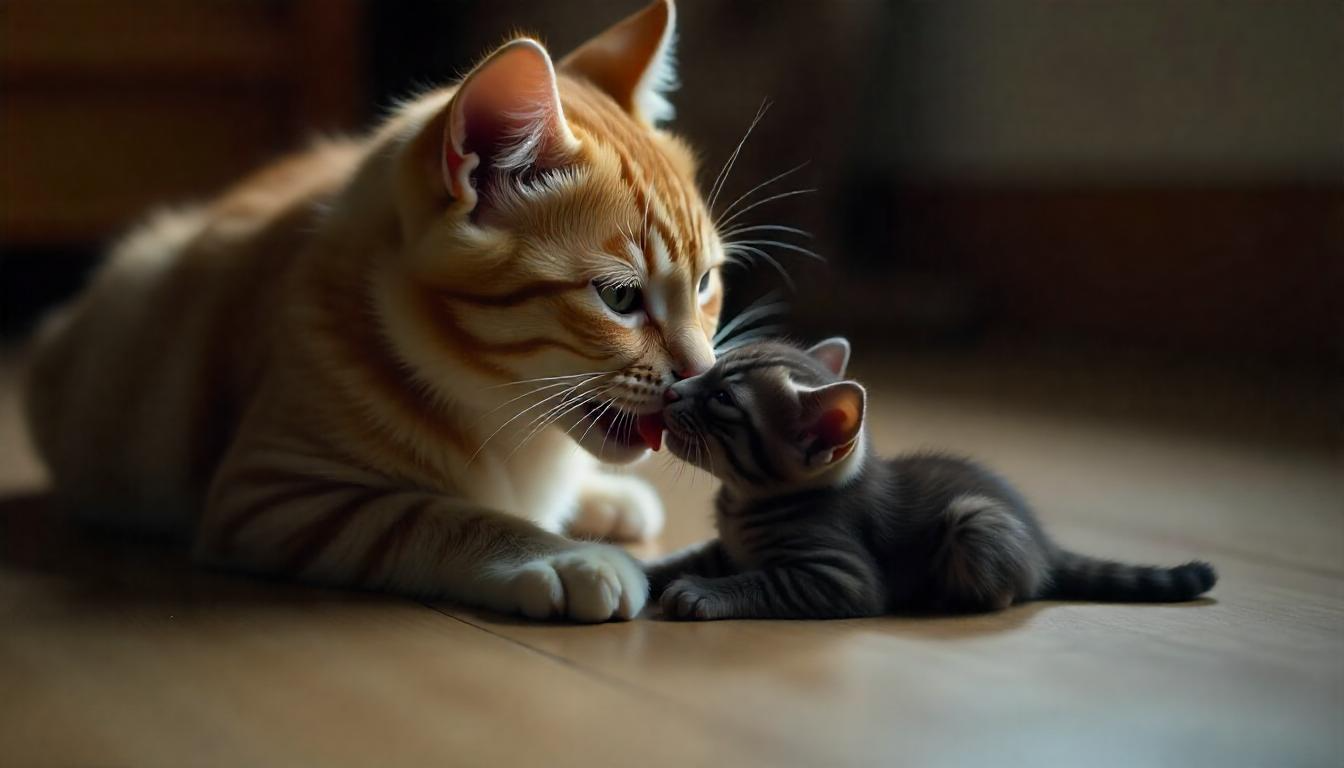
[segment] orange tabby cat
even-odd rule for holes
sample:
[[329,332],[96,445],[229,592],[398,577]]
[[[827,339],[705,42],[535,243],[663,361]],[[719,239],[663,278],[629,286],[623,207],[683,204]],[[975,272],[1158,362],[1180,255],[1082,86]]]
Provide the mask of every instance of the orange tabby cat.
[[456,86],[417,98],[365,139],[324,143],[261,171],[207,206],[160,215],[120,244],[81,298],[44,328],[30,382],[28,412],[31,428],[61,498],[87,518],[172,535],[191,535],[199,561],[320,582],[445,597],[529,616],[595,621],[633,617],[646,601],[646,582],[638,566],[618,547],[563,538],[562,531],[593,537],[640,538],[657,533],[663,514],[655,492],[636,478],[603,474],[597,462],[627,463],[646,453],[634,417],[657,409],[668,383],[711,366],[721,298],[723,248],[694,182],[693,155],[678,139],[654,127],[672,112],[663,95],[672,81],[673,4],[661,0],[595,38],[555,66],[539,42],[521,37],[499,48]]

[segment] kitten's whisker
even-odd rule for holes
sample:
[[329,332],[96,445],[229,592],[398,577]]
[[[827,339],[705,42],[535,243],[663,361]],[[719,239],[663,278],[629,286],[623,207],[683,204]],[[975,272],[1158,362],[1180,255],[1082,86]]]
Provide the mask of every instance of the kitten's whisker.
[[[718,221],[723,220],[740,204],[745,200],[758,191],[792,174],[809,164],[807,160],[798,165],[772,177],[764,182],[760,183],[744,194],[735,200],[716,218],[716,227]],[[723,221],[726,227],[727,221]]]
[[817,191],[815,188],[804,188],[776,194],[763,199],[756,201],[734,213],[729,217],[716,225],[716,228],[725,228],[735,220],[754,209],[774,201],[794,196],[813,193]]
[[712,451],[709,446],[707,440],[701,435],[697,434],[700,443],[704,445],[705,454],[709,461],[709,471],[712,476],[717,476],[717,473]]

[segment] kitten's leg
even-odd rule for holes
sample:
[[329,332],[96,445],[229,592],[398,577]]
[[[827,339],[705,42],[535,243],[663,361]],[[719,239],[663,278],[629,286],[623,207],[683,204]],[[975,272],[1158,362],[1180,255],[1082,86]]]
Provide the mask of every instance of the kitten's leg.
[[333,586],[362,586],[427,597],[439,597],[536,618],[561,617],[588,622],[633,618],[643,607],[647,594],[646,579],[635,561],[620,549],[605,545],[572,542],[518,518],[483,508],[465,500],[391,486],[342,465],[286,455],[256,456],[226,464],[216,479],[197,537],[195,555],[201,561]]
[[638,477],[613,474],[595,470],[585,480],[579,492],[578,507],[567,528],[569,534],[577,538],[603,539],[613,541],[643,541],[655,538],[662,529],[664,518],[663,506],[655,490],[645,481]]
[[1000,610],[1019,600],[1029,599],[1035,595],[1047,571],[1047,561],[1043,549],[1035,540],[1026,523],[1005,502],[989,497],[969,494],[956,497],[943,512],[943,535],[933,563],[932,593],[927,600],[936,608],[970,611]]
[[723,577],[688,576],[674,580],[662,594],[660,604],[665,617],[675,619],[704,620],[736,618],[824,619],[879,615],[883,611],[885,602],[883,586],[876,574],[856,557],[829,552],[824,559],[798,562],[772,568]]
[[654,598],[658,597],[675,578],[688,575],[694,575],[714,577],[727,575],[733,573],[734,569],[719,540],[715,539],[690,546],[645,565],[645,571],[649,581],[649,595]]

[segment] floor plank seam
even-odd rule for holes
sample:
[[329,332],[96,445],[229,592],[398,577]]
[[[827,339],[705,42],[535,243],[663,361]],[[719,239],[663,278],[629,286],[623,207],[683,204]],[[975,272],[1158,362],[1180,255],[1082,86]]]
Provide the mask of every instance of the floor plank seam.
[[[531,645],[525,642],[498,632],[486,626],[469,620],[431,602],[420,601],[422,605],[438,613],[518,647],[548,659],[561,665],[591,677],[611,687],[619,688],[627,692],[634,692],[643,695],[656,694],[620,679],[590,668],[555,653]],[[675,700],[667,699],[668,703],[676,704]]]
[[[640,686],[563,656],[498,632],[488,627],[458,615],[434,603],[421,601],[422,605],[440,614],[572,670],[608,687],[630,695],[634,695],[644,700],[655,700],[677,713],[708,724],[728,739],[741,739],[745,732],[728,726],[711,715],[656,690]],[[747,742],[756,747],[756,739],[748,737]]]

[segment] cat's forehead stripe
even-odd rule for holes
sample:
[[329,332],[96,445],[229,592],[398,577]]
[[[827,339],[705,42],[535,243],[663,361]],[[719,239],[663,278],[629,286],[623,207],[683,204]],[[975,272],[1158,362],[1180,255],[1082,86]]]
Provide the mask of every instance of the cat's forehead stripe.
[[[676,263],[683,251],[696,255],[702,243],[698,225],[701,221],[690,190],[678,177],[667,158],[655,148],[642,146],[643,137],[623,134],[609,144],[618,159],[622,183],[630,191],[632,204],[641,218],[639,235],[641,248],[648,266],[652,269],[655,254],[650,251],[650,242],[654,236],[661,239],[670,262]],[[604,126],[610,134],[613,128],[624,127],[620,122],[604,122]],[[634,154],[635,149],[645,150],[641,154],[647,161],[642,163]]]

